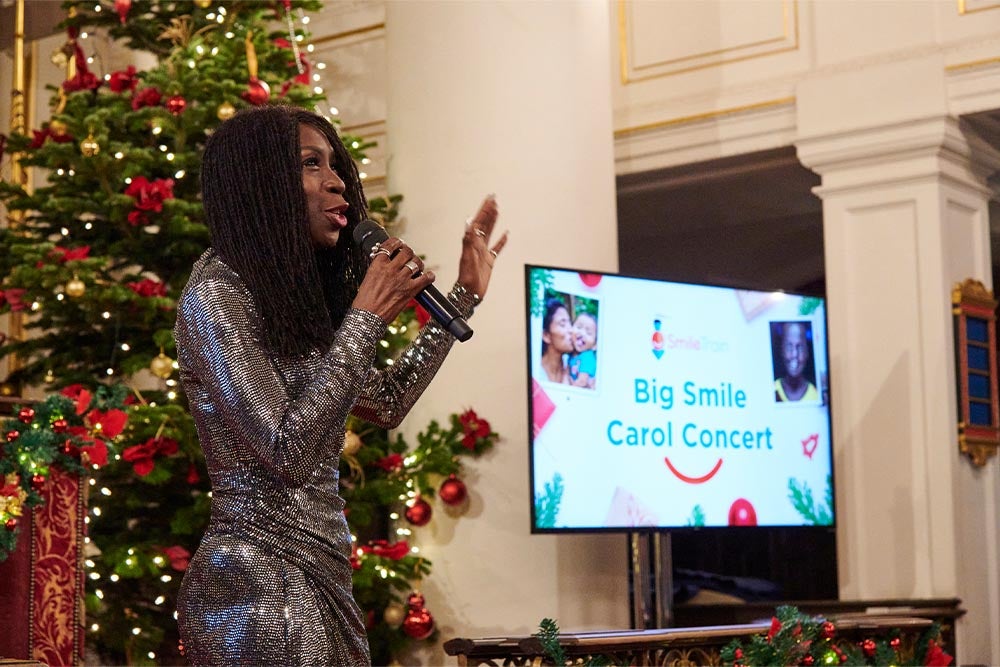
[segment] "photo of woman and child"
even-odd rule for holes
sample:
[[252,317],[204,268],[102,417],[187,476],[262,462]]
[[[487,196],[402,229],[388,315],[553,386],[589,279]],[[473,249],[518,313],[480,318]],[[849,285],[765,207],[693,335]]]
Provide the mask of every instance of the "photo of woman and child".
[[541,374],[536,373],[536,377],[555,383],[590,389],[596,388],[598,319],[597,300],[558,293],[547,293],[542,324]]

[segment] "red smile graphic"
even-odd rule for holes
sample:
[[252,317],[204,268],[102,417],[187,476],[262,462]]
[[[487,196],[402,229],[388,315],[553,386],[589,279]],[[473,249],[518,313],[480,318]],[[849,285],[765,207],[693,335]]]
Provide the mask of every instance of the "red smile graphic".
[[700,484],[709,481],[720,469],[724,461],[720,458],[712,469],[706,474],[700,477],[692,477],[685,475],[679,471],[674,466],[670,461],[668,457],[665,457],[665,462],[670,471],[679,479],[684,482],[691,484]]

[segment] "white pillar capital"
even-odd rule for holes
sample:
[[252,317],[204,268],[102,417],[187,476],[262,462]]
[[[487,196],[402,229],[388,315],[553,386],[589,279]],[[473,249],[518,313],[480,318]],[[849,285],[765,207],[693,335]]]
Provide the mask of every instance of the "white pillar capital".
[[797,153],[802,163],[823,177],[823,183],[814,191],[823,198],[853,190],[898,186],[941,179],[957,187],[968,188],[987,198],[992,194],[986,183],[987,178],[1000,168],[1000,153],[957,119],[947,115],[939,115],[891,124],[799,138],[796,142]]

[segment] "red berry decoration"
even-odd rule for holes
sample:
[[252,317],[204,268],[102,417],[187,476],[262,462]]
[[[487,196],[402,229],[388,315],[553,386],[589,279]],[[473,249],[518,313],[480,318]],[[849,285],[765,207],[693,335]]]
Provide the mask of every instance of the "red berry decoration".
[[741,648],[737,648],[734,652],[734,658],[738,660],[742,659],[744,654]]
[[24,407],[19,410],[18,415],[18,419],[22,422],[26,424],[30,424],[34,419],[35,413],[34,409],[28,407]]
[[835,633],[836,629],[832,622],[826,621],[821,626],[821,636],[825,639],[832,639]]
[[186,107],[187,103],[184,97],[176,95],[167,99],[165,105],[166,108],[171,114],[178,115],[182,114]]
[[898,650],[901,644],[901,641],[899,637],[894,637],[889,643],[890,647],[896,650]]
[[801,663],[807,667],[813,666],[812,665],[814,664],[814,660],[813,656],[809,655],[805,655]]
[[755,510],[752,504],[748,500],[739,498],[732,503],[729,511],[728,524],[731,526],[753,526],[757,525],[757,519]]
[[58,419],[52,422],[52,431],[58,434],[62,433],[68,428],[68,424],[67,420],[63,419]]
[[8,531],[12,531],[16,529],[18,522],[16,518],[11,517],[5,522],[5,526]]
[[75,452],[75,448],[72,440],[67,439],[63,444],[61,448],[62,453],[68,456],[73,456]]
[[40,474],[33,474],[31,481],[32,488],[36,490],[36,491],[40,491],[44,485],[46,480],[46,477]]
[[444,503],[451,506],[459,505],[467,498],[467,489],[464,483],[452,473],[442,484],[439,490],[439,496]]
[[876,649],[876,644],[874,640],[869,638],[862,641],[861,643],[861,647],[864,653],[868,657],[873,657],[875,653]]
[[12,442],[18,438],[20,434],[17,430],[11,430],[6,433],[6,439],[8,443]]
[[406,509],[405,514],[407,521],[416,526],[424,526],[430,521],[432,513],[432,507],[424,500],[418,497],[413,504]]

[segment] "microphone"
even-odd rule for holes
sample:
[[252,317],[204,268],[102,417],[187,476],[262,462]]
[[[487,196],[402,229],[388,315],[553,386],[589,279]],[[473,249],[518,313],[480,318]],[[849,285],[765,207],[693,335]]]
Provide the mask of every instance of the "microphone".
[[[472,337],[473,331],[454,305],[432,285],[428,285],[416,295],[415,299],[433,318],[437,322],[462,343]],[[388,239],[386,231],[376,222],[367,219],[360,222],[354,230],[353,239],[363,250],[366,256],[370,254],[376,243],[380,243]]]

